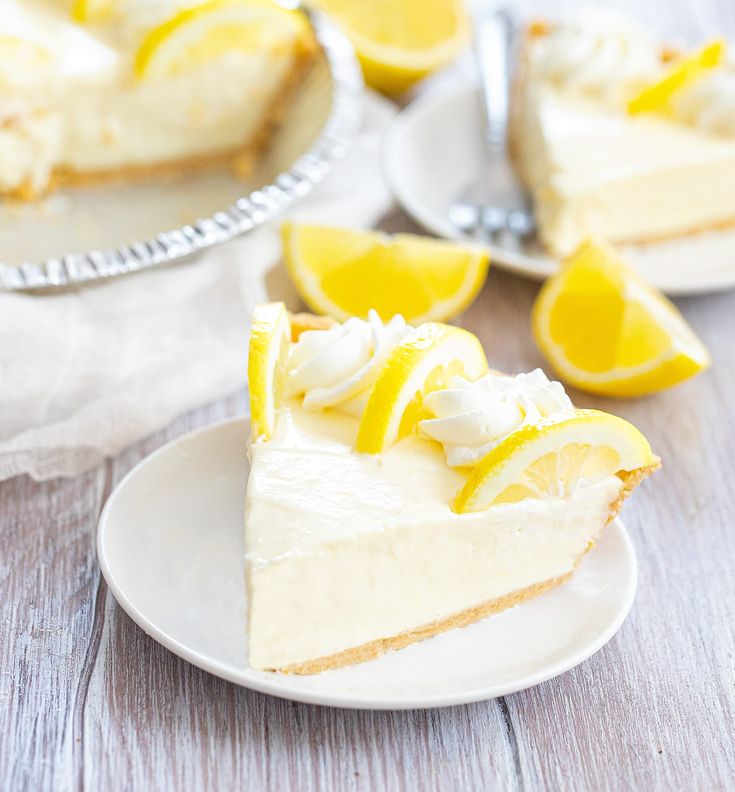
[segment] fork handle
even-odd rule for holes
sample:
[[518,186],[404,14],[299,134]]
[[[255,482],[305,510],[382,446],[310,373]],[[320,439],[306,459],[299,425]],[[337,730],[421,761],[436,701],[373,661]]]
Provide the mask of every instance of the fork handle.
[[485,118],[485,134],[487,145],[491,151],[499,153],[504,152],[506,147],[509,110],[511,60],[512,45],[516,26],[513,16],[507,8],[502,8],[476,20],[475,25],[474,50]]

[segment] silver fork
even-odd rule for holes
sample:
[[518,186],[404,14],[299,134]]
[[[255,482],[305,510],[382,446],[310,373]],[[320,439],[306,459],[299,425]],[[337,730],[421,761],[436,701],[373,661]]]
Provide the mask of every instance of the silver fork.
[[465,233],[487,238],[498,244],[517,246],[535,234],[535,223],[526,194],[509,160],[507,150],[507,134],[509,111],[511,62],[517,25],[509,9],[500,9],[475,21],[475,59],[479,78],[485,121],[485,151],[476,176],[449,207],[449,219],[457,228]]

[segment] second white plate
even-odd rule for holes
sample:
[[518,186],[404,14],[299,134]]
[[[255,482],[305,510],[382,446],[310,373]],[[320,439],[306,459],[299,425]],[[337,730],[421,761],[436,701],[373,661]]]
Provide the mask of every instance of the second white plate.
[[[483,146],[480,99],[475,86],[459,85],[449,90],[425,95],[403,111],[394,122],[385,139],[383,159],[385,173],[397,199],[422,227],[433,234],[451,239],[463,237],[448,220],[448,209],[451,202],[471,180],[482,155]],[[643,247],[623,248],[626,258],[652,283],[671,295],[697,294],[735,288],[735,230],[716,232]],[[558,268],[558,263],[535,244],[519,252],[491,245],[491,254],[496,265],[533,278],[544,279]]]
[[241,419],[209,427],[172,442],[143,461],[125,478],[110,497],[101,518],[98,536],[98,554],[102,572],[115,598],[144,631],[182,658],[216,675],[255,690],[299,701],[352,708],[399,709],[443,706],[477,701],[512,693],[557,676],[595,653],[615,634],[629,611],[636,587],[637,569],[632,543],[620,521],[615,521],[569,582],[532,601],[463,629],[458,629],[363,664],[311,676],[292,676],[255,671],[247,663],[246,593],[244,575],[243,505],[248,473],[246,454],[247,420]]

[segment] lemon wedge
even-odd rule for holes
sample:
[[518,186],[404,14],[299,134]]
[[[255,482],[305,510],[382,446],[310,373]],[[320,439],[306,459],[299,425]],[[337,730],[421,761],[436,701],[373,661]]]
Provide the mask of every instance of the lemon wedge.
[[668,109],[671,98],[678,92],[699,78],[709,70],[718,66],[723,62],[727,44],[722,40],[717,40],[708,44],[695,53],[677,60],[671,65],[663,77],[642,89],[638,94],[629,100],[627,108],[629,114],[633,115],[646,112],[664,111]]
[[598,481],[618,473],[646,468],[655,469],[660,463],[644,436],[632,425],[621,418],[595,410],[578,410],[573,413],[552,415],[534,424],[523,427],[510,435],[485,456],[473,469],[466,483],[456,498],[454,509],[460,513],[481,511],[493,505],[517,502],[526,498],[549,499],[568,497],[580,481]]
[[280,400],[282,377],[291,336],[289,314],[281,301],[257,306],[254,312],[249,346],[248,373],[251,425],[252,436],[254,440],[267,440],[271,438],[275,427],[277,406]]
[[441,321],[454,317],[467,307],[478,294],[485,281],[489,264],[488,254],[483,248],[404,234],[391,237],[382,233],[286,223],[282,229],[285,258],[290,275],[302,297],[312,310],[344,321],[351,316],[366,317],[370,309],[375,309],[385,322],[398,312],[409,322]]
[[86,23],[98,23],[106,21],[113,16],[114,11],[120,0],[73,0],[71,11],[72,18],[77,22]]
[[411,331],[389,355],[371,389],[358,429],[357,450],[366,453],[380,453],[397,439],[412,432],[421,418],[427,417],[421,409],[424,394],[445,386],[453,375],[460,375],[470,379],[477,379],[487,371],[487,359],[478,338],[468,331],[448,325],[432,322],[423,324]]
[[168,77],[185,72],[195,66],[231,51],[250,52],[275,49],[289,42],[305,40],[308,35],[308,24],[302,12],[289,10],[269,0],[209,0],[180,11],[148,33],[142,42],[135,57],[134,72],[140,78]]
[[634,397],[669,388],[707,368],[710,363],[709,353],[671,302],[646,283],[608,248],[587,242],[564,263],[560,271],[549,279],[539,293],[532,310],[532,327],[537,342],[559,376],[579,388],[604,395]]
[[391,96],[399,95],[425,76],[450,62],[467,43],[470,29],[467,13],[462,0],[350,0],[312,0],[312,4],[334,15],[355,47],[367,82],[370,86]]

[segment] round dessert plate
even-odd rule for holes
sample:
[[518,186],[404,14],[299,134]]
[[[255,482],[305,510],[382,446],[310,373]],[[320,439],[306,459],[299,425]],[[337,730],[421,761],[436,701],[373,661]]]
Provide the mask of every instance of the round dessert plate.
[[[421,226],[435,235],[451,239],[468,238],[449,223],[448,212],[450,204],[472,180],[482,156],[483,145],[480,100],[476,87],[459,83],[450,89],[428,94],[408,106],[396,119],[386,135],[383,152],[383,165],[388,180],[397,199]],[[647,280],[671,295],[697,294],[735,288],[735,230],[708,233],[682,239],[639,247],[627,246],[621,248],[624,255]],[[515,249],[489,245],[495,265],[535,279],[544,279],[558,269],[558,261],[548,256],[536,240]]]
[[228,169],[209,171],[174,180],[150,180],[133,184],[64,189],[43,200],[28,203],[0,202],[0,291],[29,291],[68,287],[126,274],[183,259],[247,232],[282,213],[301,198],[326,176],[335,160],[343,156],[360,125],[363,82],[359,65],[349,41],[323,13],[306,9],[307,16],[320,48],[314,66],[290,103],[287,117],[274,134],[246,180],[239,179]]
[[470,626],[450,632],[362,664],[306,677],[256,671],[248,667],[244,568],[243,505],[248,473],[246,451],[248,420],[240,419],[214,425],[180,438],[148,457],[129,473],[109,498],[99,523],[98,556],[103,575],[119,604],[148,635],[196,666],[245,687],[284,698],[332,706],[369,709],[400,709],[434,707],[485,700],[524,689],[563,673],[598,651],[618,630],[630,609],[636,588],[637,568],[632,542],[619,520],[609,525],[601,542],[586,558],[569,582],[531,601]]

